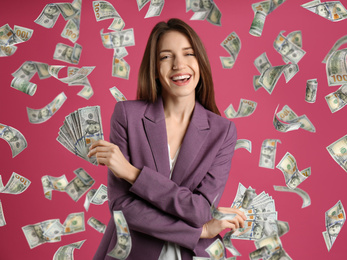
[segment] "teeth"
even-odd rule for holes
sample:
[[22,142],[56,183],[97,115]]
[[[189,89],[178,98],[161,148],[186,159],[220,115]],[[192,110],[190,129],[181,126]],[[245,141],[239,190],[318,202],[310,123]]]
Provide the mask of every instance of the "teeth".
[[188,75],[183,75],[179,76],[176,76],[171,79],[173,80],[177,80],[188,79],[191,77]]

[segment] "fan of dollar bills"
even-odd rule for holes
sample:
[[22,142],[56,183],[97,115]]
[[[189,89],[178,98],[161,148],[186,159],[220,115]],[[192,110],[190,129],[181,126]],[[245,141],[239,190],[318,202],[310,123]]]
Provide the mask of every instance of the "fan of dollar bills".
[[67,149],[71,152],[93,164],[97,165],[96,157],[88,157],[89,148],[92,143],[98,140],[104,139],[99,106],[88,106],[77,110],[65,117],[64,124],[60,128],[60,130],[58,134],[57,141],[63,145]]

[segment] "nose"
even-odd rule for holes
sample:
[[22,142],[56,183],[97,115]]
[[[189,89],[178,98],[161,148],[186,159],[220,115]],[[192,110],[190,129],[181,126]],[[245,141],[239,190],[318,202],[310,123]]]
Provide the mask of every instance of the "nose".
[[180,70],[186,67],[184,66],[186,65],[184,61],[184,57],[180,55],[178,55],[174,58],[173,63],[173,70]]

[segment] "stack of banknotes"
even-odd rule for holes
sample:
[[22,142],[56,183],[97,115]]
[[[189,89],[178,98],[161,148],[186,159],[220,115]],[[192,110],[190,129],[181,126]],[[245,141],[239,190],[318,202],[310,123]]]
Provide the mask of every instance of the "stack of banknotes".
[[85,160],[90,162],[96,165],[97,163],[96,157],[88,157],[87,155],[89,152],[89,148],[93,142],[104,139],[100,111],[100,106],[89,106],[87,107],[81,108],[65,117],[64,123],[60,130],[58,134],[57,141],[63,145],[66,149]]

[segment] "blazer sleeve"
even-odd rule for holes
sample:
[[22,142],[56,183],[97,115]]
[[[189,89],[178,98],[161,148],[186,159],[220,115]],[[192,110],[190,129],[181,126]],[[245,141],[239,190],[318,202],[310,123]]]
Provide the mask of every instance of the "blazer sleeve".
[[233,122],[230,122],[223,143],[216,156],[211,166],[198,186],[193,192],[188,188],[177,185],[177,184],[154,170],[144,166],[139,176],[130,189],[131,193],[132,192],[156,207],[164,211],[177,217],[192,226],[198,228],[202,226],[211,219],[210,206],[217,195],[216,205],[218,203],[228,178],[231,166],[231,162],[237,137],[236,128]]
[[[199,240],[202,231],[202,227],[193,227],[177,217],[171,215],[152,205],[140,197],[133,193],[129,192],[131,185],[127,182],[114,176],[114,174],[108,169],[108,191],[109,205],[111,212],[114,210],[122,210],[130,229],[141,232],[165,241],[169,241],[192,250],[194,250]],[[124,108],[122,102],[118,102],[111,119],[111,126],[110,141],[118,146],[127,160],[129,161],[130,158],[128,146],[127,125]]]

